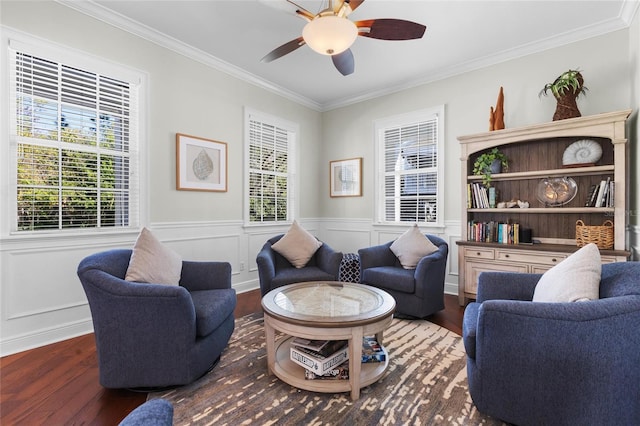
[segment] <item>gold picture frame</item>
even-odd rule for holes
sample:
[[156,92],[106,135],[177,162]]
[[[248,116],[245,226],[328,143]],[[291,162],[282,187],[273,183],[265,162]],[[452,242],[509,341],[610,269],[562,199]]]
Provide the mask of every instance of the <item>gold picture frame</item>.
[[330,161],[330,197],[353,197],[362,196],[362,157],[347,159]]
[[189,135],[176,133],[176,190],[227,192],[227,143]]

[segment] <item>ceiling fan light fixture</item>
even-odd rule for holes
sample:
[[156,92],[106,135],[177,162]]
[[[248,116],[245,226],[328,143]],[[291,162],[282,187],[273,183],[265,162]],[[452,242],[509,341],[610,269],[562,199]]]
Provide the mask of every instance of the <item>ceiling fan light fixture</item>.
[[343,52],[349,48],[355,41],[358,35],[358,29],[355,23],[346,18],[332,15],[320,16],[306,24],[303,30],[302,36],[306,44],[310,46],[315,51],[321,54],[328,55],[335,55]]

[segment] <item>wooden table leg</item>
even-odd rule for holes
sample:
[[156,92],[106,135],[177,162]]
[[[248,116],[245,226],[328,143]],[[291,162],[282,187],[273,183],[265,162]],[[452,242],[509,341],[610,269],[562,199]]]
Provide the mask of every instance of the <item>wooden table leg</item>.
[[353,329],[351,338],[349,341],[349,378],[351,390],[351,397],[353,401],[359,399],[360,391],[360,379],[361,369],[362,351],[363,331],[361,327],[357,327]]
[[267,369],[268,375],[272,375],[274,370],[275,362],[275,330],[271,324],[270,325],[269,317],[265,315],[264,318],[264,323],[265,335],[267,358]]

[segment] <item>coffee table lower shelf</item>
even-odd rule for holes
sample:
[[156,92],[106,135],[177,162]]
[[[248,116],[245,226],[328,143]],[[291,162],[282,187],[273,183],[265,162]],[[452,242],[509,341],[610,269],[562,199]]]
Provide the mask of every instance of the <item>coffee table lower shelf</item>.
[[[286,338],[282,338],[276,342],[276,349],[275,364],[273,368],[273,373],[281,380],[297,388],[315,392],[328,393],[334,393],[347,392],[351,391],[350,380],[340,379],[317,379],[313,380],[305,379],[305,375],[303,367],[290,360],[290,347],[293,337]],[[380,379],[388,367],[389,357],[387,352],[386,361],[382,362],[378,362],[362,363],[359,384],[360,388],[366,387]]]

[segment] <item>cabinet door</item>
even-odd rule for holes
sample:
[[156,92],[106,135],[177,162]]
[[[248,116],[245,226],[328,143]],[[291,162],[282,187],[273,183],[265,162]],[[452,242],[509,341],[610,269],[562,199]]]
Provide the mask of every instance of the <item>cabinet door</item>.
[[490,262],[490,263],[479,262],[474,260],[467,260],[465,263],[465,293],[477,294],[477,289],[478,277],[481,272],[489,271],[502,272],[514,272],[527,273],[527,266],[524,264],[498,264]]

